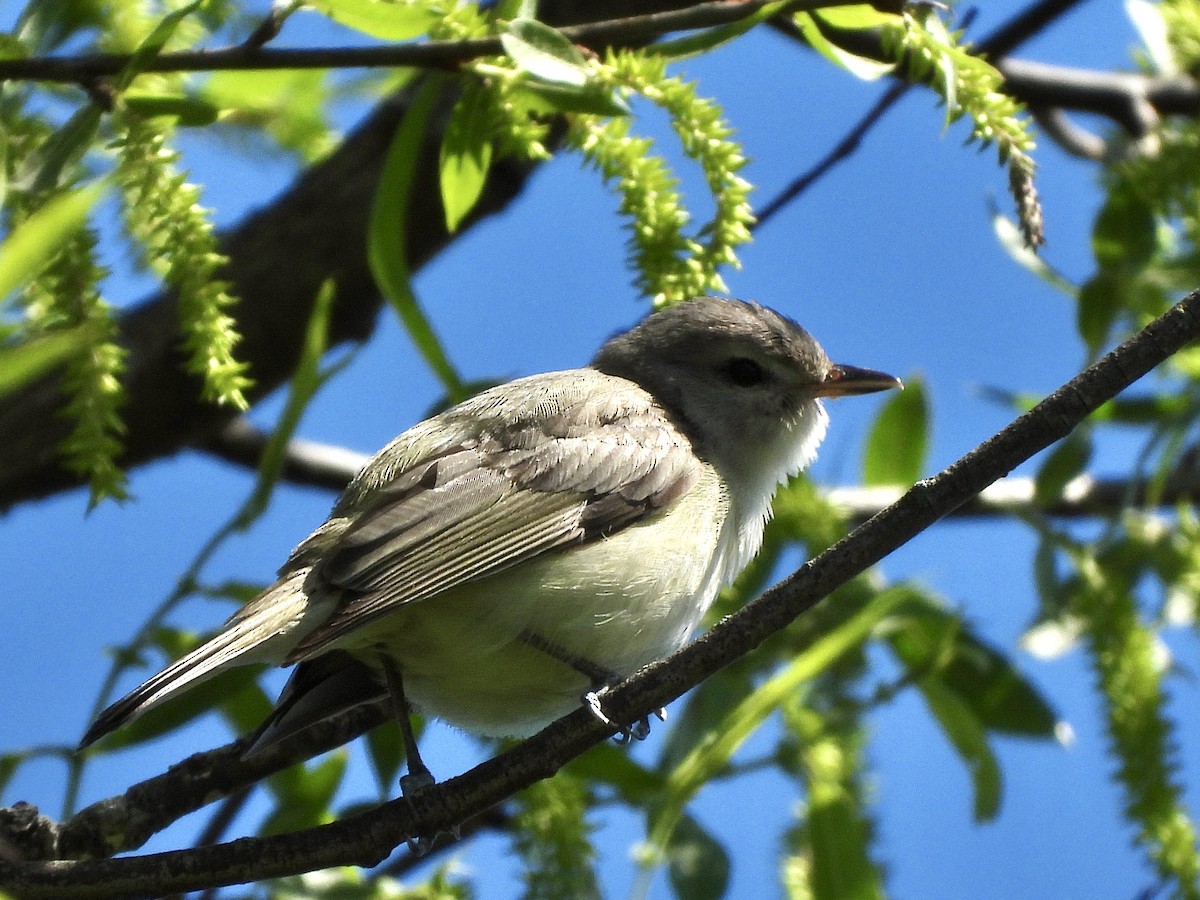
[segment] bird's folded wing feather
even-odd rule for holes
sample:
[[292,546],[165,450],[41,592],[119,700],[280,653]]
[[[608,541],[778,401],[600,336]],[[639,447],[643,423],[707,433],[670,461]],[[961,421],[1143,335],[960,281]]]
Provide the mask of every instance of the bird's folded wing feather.
[[674,503],[699,479],[701,465],[684,437],[657,412],[644,408],[629,414],[581,422],[562,416],[527,420],[519,427],[484,432],[399,470],[371,491],[372,506],[354,510],[345,528],[323,549],[315,573],[344,594],[337,610],[292,650],[288,663],[315,657],[339,639],[405,604],[417,602],[449,588],[497,573],[533,556],[574,546],[620,530]]

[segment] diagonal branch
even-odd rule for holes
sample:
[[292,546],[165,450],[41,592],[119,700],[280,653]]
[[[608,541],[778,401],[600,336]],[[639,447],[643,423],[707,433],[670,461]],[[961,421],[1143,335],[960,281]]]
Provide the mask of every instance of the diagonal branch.
[[[1196,291],[1127,341],[941,473],[914,486],[904,496],[759,598],[671,657],[642,670],[605,694],[605,710],[615,721],[630,722],[674,700],[705,677],[745,655],[840,586],[965,503],[1029,457],[1069,434],[1086,416],[1200,335],[1200,291]],[[31,899],[49,897],[69,900],[73,897],[148,896],[262,879],[339,865],[375,866],[407,836],[445,831],[552,773],[611,734],[611,730],[582,708],[547,727],[532,738],[465,773],[407,799],[394,800],[371,811],[324,826],[284,835],[244,839],[214,846],[120,859],[18,863],[0,860],[0,889]]]

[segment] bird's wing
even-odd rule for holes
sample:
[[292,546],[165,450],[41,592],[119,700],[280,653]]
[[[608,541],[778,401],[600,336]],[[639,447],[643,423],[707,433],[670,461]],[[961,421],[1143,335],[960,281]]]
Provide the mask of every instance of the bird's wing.
[[366,471],[361,478],[374,479],[371,490],[360,492],[357,502],[341,502],[346,524],[321,543],[316,573],[343,597],[337,609],[290,653],[288,663],[312,658],[326,651],[332,643],[401,606],[506,569],[539,554],[578,545],[620,530],[675,502],[698,480],[702,466],[685,438],[640,391],[632,396],[551,396],[552,404],[539,394],[521,410],[495,410],[472,435],[413,462],[389,460],[386,451],[376,461],[388,477]]

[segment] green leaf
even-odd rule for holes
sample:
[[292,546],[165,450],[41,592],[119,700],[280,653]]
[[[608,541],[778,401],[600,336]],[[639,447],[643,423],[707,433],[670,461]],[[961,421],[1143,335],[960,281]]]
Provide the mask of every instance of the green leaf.
[[642,52],[671,59],[679,59],[704,53],[731,41],[777,14],[786,3],[779,2],[766,4],[750,13],[743,18],[731,23],[702,30],[673,40],[657,42],[645,48]]
[[22,166],[21,172],[14,181],[16,187],[37,194],[57,188],[63,180],[64,171],[73,167],[91,146],[98,132],[102,112],[97,105],[90,103],[77,111],[39,148],[29,155]]
[[1093,446],[1091,430],[1087,428],[1078,428],[1053,449],[1042,464],[1035,480],[1035,498],[1039,505],[1047,506],[1060,500],[1067,484],[1084,471],[1092,456]]
[[440,151],[439,170],[441,192],[448,232],[453,233],[477,202],[485,184],[493,153],[493,146],[490,136],[491,110],[487,88],[475,80],[468,80],[447,124]]
[[1002,248],[1013,261],[1038,277],[1044,282],[1070,297],[1074,298],[1078,296],[1079,290],[1072,282],[1051,266],[1039,255],[1030,249],[1020,228],[1013,220],[1003,214],[993,205],[990,211],[993,230]]
[[880,28],[899,23],[902,17],[896,13],[880,10],[869,4],[864,3],[842,6],[833,6],[816,9],[816,14],[824,21],[833,27],[845,30],[863,30]]
[[58,253],[67,238],[84,224],[91,209],[107,188],[106,182],[98,182],[81,189],[65,192],[49,201],[13,230],[0,246],[0,302],[41,272],[42,268]]
[[871,486],[888,485],[910,485],[921,477],[926,461],[929,433],[929,413],[925,387],[919,378],[906,379],[904,391],[893,392],[881,410],[869,434],[865,450],[863,472],[864,483]]
[[973,815],[977,822],[991,821],[998,812],[1002,794],[1002,777],[998,762],[988,743],[984,725],[969,705],[937,679],[920,679],[918,686],[929,708],[967,768],[972,780],[974,789]]
[[0,347],[0,398],[7,396],[91,346],[100,329],[98,323],[89,323],[77,327],[56,331],[10,346]]
[[397,784],[401,767],[405,757],[403,743],[399,729],[394,727],[377,727],[366,735],[366,745],[370,761],[380,788],[381,796],[391,796]]
[[622,116],[630,114],[631,109],[628,103],[618,91],[592,81],[580,86],[567,85],[526,78],[514,83],[509,96],[525,112],[546,115],[557,113],[580,113],[604,116]]
[[131,723],[108,735],[94,746],[106,753],[141,744],[171,732],[214,710],[224,710],[249,698],[254,691],[262,693],[255,680],[262,670],[262,666],[235,668],[222,673],[142,715]]
[[876,625],[910,597],[911,591],[904,589],[881,592],[862,609],[820,638],[728,712],[723,719],[669,774],[663,801],[651,814],[648,844],[660,852],[665,848],[686,804],[705,783],[728,764],[733,755],[770,715],[805,683],[827,669],[841,656],[864,641]]
[[879,869],[870,858],[871,827],[853,787],[857,772],[858,754],[847,745],[847,735],[827,731],[818,713],[795,704],[788,711],[786,718],[790,730],[801,736],[804,779],[808,793],[802,833],[807,840],[807,848],[797,847],[798,855],[804,854],[809,862],[807,879],[813,897],[857,900],[883,900]]
[[336,22],[352,29],[385,41],[407,41],[427,33],[430,28],[440,17],[425,4],[401,2],[381,2],[377,0],[311,0],[310,5]]
[[959,616],[943,608],[921,593],[912,590],[909,603],[889,619],[886,635],[888,643],[908,672],[921,680],[936,680],[968,707],[985,728],[1006,733],[1045,739],[1054,737],[1058,717],[1039,692],[1012,663],[1011,659],[973,634]]
[[407,223],[408,203],[417,160],[427,121],[441,86],[441,79],[432,78],[417,90],[388,151],[376,195],[369,228],[368,255],[372,273],[381,291],[396,311],[421,355],[456,402],[468,396],[461,380],[446,356],[437,337],[412,292],[407,257]]
[[[332,802],[345,774],[348,756],[344,750],[332,754],[318,765],[304,768],[299,776],[293,775],[286,779],[286,789],[276,786],[277,806],[260,831],[261,835],[287,833],[324,824],[332,820]],[[277,781],[274,775],[271,780]]]
[[631,805],[642,805],[661,792],[665,783],[665,776],[640,765],[625,749],[606,743],[593,748],[564,767],[572,776],[587,781],[603,783],[615,789],[623,801]]
[[744,700],[754,689],[752,675],[758,668],[749,662],[741,661],[719,671],[688,693],[682,709],[677,716],[672,709],[671,727],[664,742],[656,767],[660,772],[670,772],[712,734],[716,733],[731,710]]
[[20,765],[27,758],[25,754],[8,752],[0,755],[0,792],[4,792]]
[[1141,269],[1153,259],[1158,245],[1157,224],[1151,206],[1129,186],[1119,185],[1110,192],[1094,223],[1092,237],[1092,250],[1099,267],[1107,269],[1119,269],[1129,272]]
[[328,344],[328,330],[336,290],[332,280],[327,278],[318,291],[301,346],[301,354],[290,382],[286,401],[260,459],[254,489],[230,522],[231,529],[245,530],[266,510],[274,487],[282,473],[287,461],[289,444],[310,401],[327,379],[348,362],[348,358],[330,372],[322,372],[320,362]]
[[199,9],[208,0],[193,0],[195,1],[166,15],[138,46],[121,72],[113,80],[113,86],[119,92],[128,88],[134,79],[163,49],[184,19]]
[[718,900],[724,896],[728,887],[731,866],[728,852],[723,845],[719,842],[690,815],[683,815],[676,827],[666,848],[668,875],[676,896],[690,900]]
[[876,80],[895,71],[896,62],[885,63],[853,54],[836,45],[821,31],[812,14],[805,12],[796,12],[794,19],[806,41],[819,53],[832,63],[865,81]]
[[520,70],[546,82],[581,87],[588,82],[589,74],[584,56],[572,42],[558,31],[534,19],[518,18],[509,22],[500,39],[506,52]]
[[1106,341],[1118,316],[1124,308],[1128,290],[1128,279],[1113,271],[1101,270],[1083,285],[1079,293],[1077,313],[1077,327],[1080,335],[1087,345],[1090,353],[1096,354]]
[[124,94],[123,99],[126,106],[145,118],[166,117],[173,119],[178,126],[195,127],[209,125],[216,121],[221,112],[220,107],[206,100],[181,93],[156,93],[130,90]]
[[500,0],[495,9],[495,18],[500,21],[504,21],[521,18],[532,19],[536,18],[538,0]]

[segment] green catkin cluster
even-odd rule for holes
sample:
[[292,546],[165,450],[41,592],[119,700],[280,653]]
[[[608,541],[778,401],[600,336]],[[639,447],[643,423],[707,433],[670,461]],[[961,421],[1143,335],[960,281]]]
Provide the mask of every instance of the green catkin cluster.
[[712,219],[692,235],[684,231],[690,220],[677,180],[664,159],[653,154],[653,141],[630,134],[629,118],[575,117],[567,138],[608,181],[614,182],[621,197],[621,213],[630,218],[630,253],[638,287],[660,305],[726,289],[718,271],[721,265],[738,266],[735,248],[750,239],[749,225],[754,219],[748,200],[751,185],[738,174],[747,161],[715,102],[696,96],[694,86],[677,78],[667,78],[663,59],[624,52],[611,55],[603,64],[600,77],[629,93],[637,92],[666,111],[687,155],[700,164],[715,205]]
[[1027,246],[1034,247],[1044,243],[1042,215],[1033,179],[1035,165],[1030,155],[1035,144],[1020,104],[1002,90],[1003,77],[995,67],[958,42],[958,36],[947,30],[933,11],[928,8],[905,13],[897,25],[885,27],[882,35],[885,49],[894,59],[906,61],[912,79],[929,83],[941,96],[946,106],[948,124],[966,116],[972,120],[972,130],[968,140],[996,146],[1000,161],[1008,166],[1010,189],[1017,206],[1018,217]]
[[243,410],[249,407],[243,392],[250,385],[245,364],[236,360],[233,351],[239,338],[235,322],[228,312],[235,302],[226,285],[215,276],[227,260],[217,250],[216,239],[205,209],[199,205],[199,189],[186,181],[186,174],[176,170],[178,154],[166,147],[164,136],[145,121],[123,115],[118,121],[122,136],[113,144],[117,154],[116,180],[123,192],[127,228],[143,250],[146,264],[177,291],[180,322],[188,357],[188,369],[203,378],[203,395],[207,400]]

